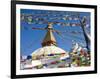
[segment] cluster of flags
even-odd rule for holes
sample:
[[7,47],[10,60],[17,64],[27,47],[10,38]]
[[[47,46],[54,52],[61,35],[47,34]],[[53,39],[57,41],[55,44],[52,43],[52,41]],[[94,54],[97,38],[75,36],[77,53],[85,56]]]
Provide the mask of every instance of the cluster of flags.
[[[49,24],[47,23],[51,22],[56,25],[65,26],[80,26],[80,20],[79,22],[80,19],[76,13],[76,17],[74,13],[74,15],[68,14],[61,14],[56,12],[52,13],[53,12],[46,12],[51,14],[45,14],[47,13],[41,14],[21,14],[21,21],[23,21],[29,24]],[[90,17],[86,16],[87,19],[90,19],[88,18]],[[54,13],[55,13],[55,14],[54,15]]]
[[90,53],[87,49],[87,48],[80,47],[78,44],[77,42],[76,45],[75,43],[70,53],[71,61],[72,59],[71,66],[77,67],[78,65],[79,67],[84,66],[90,66],[91,62],[91,58]]

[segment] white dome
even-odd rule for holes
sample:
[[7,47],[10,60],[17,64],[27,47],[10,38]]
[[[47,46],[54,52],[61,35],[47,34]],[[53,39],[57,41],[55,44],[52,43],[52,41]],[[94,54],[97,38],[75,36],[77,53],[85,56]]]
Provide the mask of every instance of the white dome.
[[69,53],[60,48],[55,46],[46,46],[41,48],[40,48],[36,50],[32,53],[32,57],[34,55],[42,55],[55,54],[60,54],[64,53],[68,54]]

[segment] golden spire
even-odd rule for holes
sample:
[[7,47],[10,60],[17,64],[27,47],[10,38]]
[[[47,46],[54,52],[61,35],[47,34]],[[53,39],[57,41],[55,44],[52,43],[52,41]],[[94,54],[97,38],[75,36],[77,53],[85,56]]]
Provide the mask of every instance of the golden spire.
[[42,43],[42,46],[46,46],[57,45],[56,42],[56,40],[53,34],[53,30],[52,23],[49,23],[47,27],[47,32],[44,39]]

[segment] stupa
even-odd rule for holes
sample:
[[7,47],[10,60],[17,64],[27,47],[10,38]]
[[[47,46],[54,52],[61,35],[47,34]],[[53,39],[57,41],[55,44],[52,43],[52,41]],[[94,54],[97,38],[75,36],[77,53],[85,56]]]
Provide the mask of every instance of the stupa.
[[39,56],[44,56],[42,57],[53,55],[63,55],[61,56],[65,55],[68,56],[68,52],[58,47],[57,42],[53,34],[53,30],[54,32],[53,28],[52,23],[49,23],[47,27],[46,26],[47,32],[44,38],[42,44],[41,42],[42,47],[38,49],[33,52],[32,51],[32,56],[33,58],[38,56],[38,57],[42,58]]

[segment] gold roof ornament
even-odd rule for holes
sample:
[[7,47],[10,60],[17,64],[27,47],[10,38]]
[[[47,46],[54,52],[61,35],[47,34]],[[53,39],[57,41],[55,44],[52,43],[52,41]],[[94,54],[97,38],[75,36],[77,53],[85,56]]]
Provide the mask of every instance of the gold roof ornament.
[[48,26],[45,28],[47,28],[47,32],[43,41],[42,44],[43,48],[45,46],[50,46],[55,45],[56,46],[57,45],[56,40],[53,34],[53,25],[52,27],[53,23],[48,23]]

